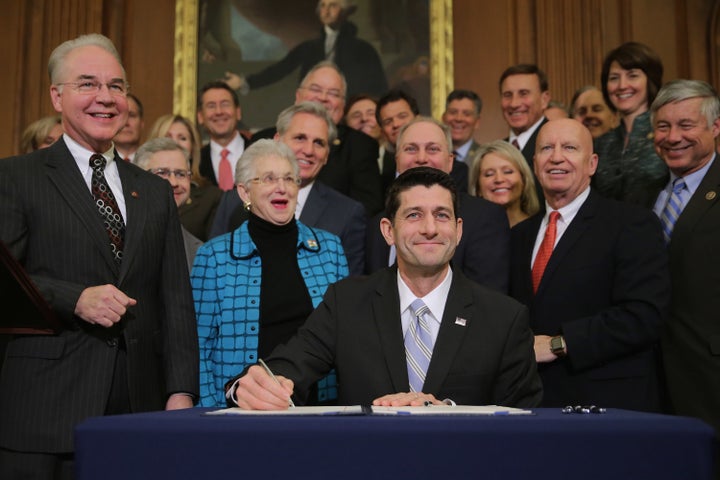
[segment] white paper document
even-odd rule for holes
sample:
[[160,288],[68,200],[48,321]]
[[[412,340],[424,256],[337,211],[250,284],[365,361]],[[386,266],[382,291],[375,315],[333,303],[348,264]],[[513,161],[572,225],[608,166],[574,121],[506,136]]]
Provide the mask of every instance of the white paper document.
[[316,415],[320,416],[329,415],[462,415],[530,415],[533,411],[493,405],[479,406],[460,405],[454,406],[444,405],[389,407],[376,406],[366,407],[356,405],[354,406],[317,406],[291,407],[286,410],[270,411],[246,410],[236,407],[207,412],[206,415],[290,415],[309,416]]

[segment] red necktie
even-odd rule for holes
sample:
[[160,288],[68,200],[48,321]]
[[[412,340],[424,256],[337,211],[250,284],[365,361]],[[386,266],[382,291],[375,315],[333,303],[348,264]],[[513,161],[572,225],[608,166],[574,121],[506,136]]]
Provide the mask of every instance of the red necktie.
[[532,275],[533,292],[536,293],[548,262],[552,254],[555,243],[557,228],[557,221],[560,216],[560,212],[554,211],[550,213],[550,214],[548,223],[543,240],[540,246],[534,263],[532,269]]
[[234,185],[234,181],[232,169],[228,157],[230,151],[224,148],[221,152],[221,160],[219,166],[219,179],[218,184],[220,189],[226,191],[233,189]]

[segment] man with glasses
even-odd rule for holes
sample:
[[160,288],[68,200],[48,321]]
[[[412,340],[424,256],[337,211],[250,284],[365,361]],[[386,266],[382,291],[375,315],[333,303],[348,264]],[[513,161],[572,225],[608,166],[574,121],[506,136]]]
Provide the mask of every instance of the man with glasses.
[[[151,140],[142,145],[138,150],[135,157],[135,162],[139,167],[167,180],[172,187],[174,200],[178,208],[186,203],[190,195],[192,172],[190,168],[190,153],[170,138],[164,137]],[[197,249],[204,243],[181,226],[188,268],[192,269],[193,262]]]
[[[305,77],[296,91],[295,104],[307,101],[320,103],[325,107],[337,128],[337,138],[333,141],[327,162],[318,176],[319,180],[341,193],[362,203],[369,215],[379,212],[382,207],[382,197],[379,168],[377,162],[379,145],[374,139],[363,133],[343,125],[339,125],[343,117],[347,90],[345,78],[335,64],[327,60],[314,66]],[[252,141],[263,138],[272,138],[276,133],[276,128],[268,128],[253,135]]]
[[[53,107],[61,114],[65,135],[49,148],[0,162],[0,238],[29,274],[63,326],[55,335],[17,335],[9,341],[0,379],[0,478],[73,478],[73,427],[91,416],[191,407],[198,392],[198,349],[195,319],[178,218],[168,182],[119,159],[112,140],[126,122],[128,112],[126,76],[113,43],[103,35],[91,34],[65,42],[55,49],[49,58],[50,92]],[[13,321],[22,325],[22,317]]]
[[197,116],[198,124],[204,126],[210,136],[210,143],[202,148],[199,169],[201,175],[209,179],[223,191],[229,191],[235,189],[234,180],[235,167],[246,146],[246,140],[237,129],[237,124],[242,118],[238,96],[227,84],[221,81],[214,81],[206,84],[202,87],[198,103],[198,111]]

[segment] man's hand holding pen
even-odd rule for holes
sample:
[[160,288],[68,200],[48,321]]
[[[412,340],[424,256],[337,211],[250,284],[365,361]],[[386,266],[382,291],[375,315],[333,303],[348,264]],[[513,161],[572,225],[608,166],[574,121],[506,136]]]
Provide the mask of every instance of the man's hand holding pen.
[[248,369],[247,373],[238,380],[236,392],[236,397],[238,406],[244,409],[253,410],[286,410],[292,403],[290,398],[294,390],[294,384],[291,380],[281,376],[273,376],[261,365],[253,365]]

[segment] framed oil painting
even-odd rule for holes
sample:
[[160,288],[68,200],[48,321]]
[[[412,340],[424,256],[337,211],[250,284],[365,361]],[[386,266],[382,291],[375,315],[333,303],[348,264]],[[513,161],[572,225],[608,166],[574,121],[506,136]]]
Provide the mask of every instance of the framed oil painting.
[[[174,73],[174,111],[195,119],[198,89],[206,82],[218,79],[229,79],[234,88],[238,88],[243,115],[242,126],[250,130],[274,125],[279,112],[294,102],[295,91],[304,73],[319,54],[334,60],[345,74],[348,84],[348,94],[367,93],[377,97],[389,88],[402,88],[417,98],[422,113],[439,117],[444,109],[444,98],[453,87],[452,0],[347,0],[340,16],[332,17],[320,4],[333,3],[325,0],[177,0]],[[338,34],[334,45],[344,45],[335,54],[333,45],[323,46],[329,31],[327,24]]]

